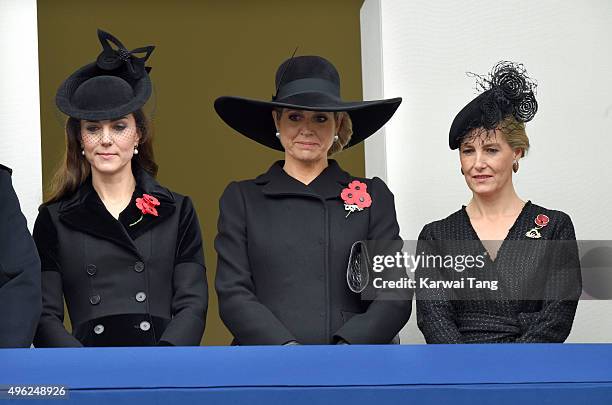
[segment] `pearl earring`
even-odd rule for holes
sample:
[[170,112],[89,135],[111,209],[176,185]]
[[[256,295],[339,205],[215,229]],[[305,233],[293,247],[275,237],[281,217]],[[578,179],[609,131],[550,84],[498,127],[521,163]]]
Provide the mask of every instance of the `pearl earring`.
[[276,137],[280,139],[280,132],[277,131],[275,135]]
[[334,139],[334,142],[337,142],[339,138],[338,134],[337,136],[336,134],[333,139]]
[[138,147],[134,147],[134,155],[137,155],[139,152],[137,148]]
[[85,156],[85,152],[83,148],[81,151],[81,153],[84,157]]

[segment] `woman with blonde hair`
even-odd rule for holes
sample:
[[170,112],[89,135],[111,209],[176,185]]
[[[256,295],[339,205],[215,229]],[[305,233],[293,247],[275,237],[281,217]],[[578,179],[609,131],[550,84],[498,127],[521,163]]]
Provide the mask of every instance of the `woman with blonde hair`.
[[214,102],[217,113],[232,128],[263,145],[284,152],[284,160],[274,163],[267,172],[254,179],[230,183],[221,197],[218,233],[215,244],[218,255],[216,282],[221,318],[234,336],[234,343],[242,345],[323,344],[389,344],[409,318],[411,305],[409,300],[362,299],[362,295],[351,290],[347,284],[347,267],[352,245],[361,240],[400,240],[392,193],[381,179],[356,178],[343,170],[331,155],[361,142],[382,127],[391,117],[401,102],[400,98],[375,101],[344,102],[340,98],[340,82],[338,72],[328,60],[318,56],[299,56],[283,62],[276,73],[276,94],[270,102],[236,97],[221,97]]
[[[545,208],[520,198],[513,185],[513,176],[519,171],[520,161],[530,148],[524,125],[536,115],[535,84],[528,77],[522,65],[509,62],[499,62],[488,76],[479,76],[479,83],[484,91],[462,109],[452,123],[449,136],[449,145],[452,150],[459,149],[460,170],[472,195],[471,202],[446,218],[426,225],[421,232],[417,251],[424,254],[463,257],[468,253],[477,259],[479,265],[472,272],[449,267],[420,268],[418,272],[417,309],[418,324],[428,343],[563,342],[569,335],[581,290],[580,267],[573,225],[569,216],[563,212]],[[419,280],[433,281],[463,281],[453,289],[423,287]],[[489,286],[480,291],[478,286]]]

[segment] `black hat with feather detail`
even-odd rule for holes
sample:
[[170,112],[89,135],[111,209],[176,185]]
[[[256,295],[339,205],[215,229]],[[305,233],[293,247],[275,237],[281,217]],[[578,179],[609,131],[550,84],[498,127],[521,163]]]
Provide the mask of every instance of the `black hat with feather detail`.
[[449,145],[452,150],[459,148],[462,140],[471,130],[480,128],[486,131],[500,128],[501,123],[508,117],[513,117],[512,123],[524,123],[533,119],[538,109],[538,105],[535,96],[535,92],[537,85],[527,74],[524,65],[507,61],[499,61],[488,75],[483,76],[472,73],[467,74],[476,78],[478,88],[483,91],[463,108],[454,119],[449,132]]
[[[98,37],[103,49],[97,58],[95,62],[82,67],[67,78],[61,85],[56,94],[56,104],[62,112],[73,118],[95,121],[117,118],[133,112],[143,107],[151,95],[152,91],[152,85],[149,77],[150,67],[146,67],[145,63],[154,49],[154,46],[141,47],[130,51],[115,37],[109,33],[98,29]],[[145,55],[140,57],[136,54]]]
[[353,134],[349,143],[343,148],[345,149],[361,142],[381,128],[393,115],[401,103],[401,98],[367,101],[357,101],[347,102],[340,99],[340,77],[332,63],[320,56],[293,56],[281,64],[277,70],[275,77],[276,92],[271,101],[266,101],[230,96],[216,98],[214,105],[216,111],[225,123],[243,135],[273,149],[282,151],[283,147],[275,134],[276,130],[271,111],[275,108],[332,112],[348,112],[352,122]]

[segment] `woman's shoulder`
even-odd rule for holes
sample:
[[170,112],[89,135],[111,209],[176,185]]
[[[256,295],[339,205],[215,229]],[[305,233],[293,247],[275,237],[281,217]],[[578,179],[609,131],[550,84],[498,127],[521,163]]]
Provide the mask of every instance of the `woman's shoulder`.
[[527,206],[528,214],[532,214],[536,216],[541,214],[548,216],[549,220],[566,221],[571,221],[570,216],[566,213],[560,210],[553,209],[547,208],[529,201]]
[[[530,227],[537,226],[539,230],[545,228],[550,230],[549,234],[551,239],[575,239],[574,227],[570,216],[566,213],[559,210],[547,208],[528,201],[522,220],[526,222],[525,227]],[[541,231],[542,235],[545,236],[544,231]]]
[[350,184],[355,181],[365,184],[369,193],[378,193],[393,194],[392,192],[384,180],[379,177],[375,176],[370,178],[366,177],[354,176],[347,172],[345,172],[347,176],[347,184],[351,185]]
[[78,190],[73,193],[58,199],[43,202],[38,208],[38,216],[43,215],[58,214],[58,213],[64,205],[73,200],[79,191]]
[[[446,217],[426,224],[421,231],[419,239],[433,239],[437,240],[452,239],[458,239],[465,238],[464,234],[465,228],[465,218],[464,209],[463,207],[452,213]],[[461,232],[461,236],[457,234]]]
[[172,203],[178,208],[180,209],[177,211],[183,213],[195,210],[193,202],[190,196],[173,190],[165,186],[160,184],[158,188],[151,192],[152,195],[158,197],[159,203],[170,202]]

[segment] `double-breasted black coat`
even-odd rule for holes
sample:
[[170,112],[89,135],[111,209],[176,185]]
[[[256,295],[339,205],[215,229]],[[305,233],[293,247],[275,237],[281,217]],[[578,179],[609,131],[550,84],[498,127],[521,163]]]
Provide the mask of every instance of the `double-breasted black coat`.
[[[43,308],[34,343],[36,347],[81,346],[199,345],[204,330],[207,305],[207,287],[200,229],[195,210],[189,198],[170,191],[160,185],[144,171],[137,171],[136,175],[137,185],[131,202],[116,220],[105,208],[89,179],[71,197],[41,207],[34,229],[34,236],[42,262]],[[140,222],[134,224],[142,215],[135,205],[135,199],[144,193],[151,195],[158,199],[157,216],[146,214]],[[63,326],[64,308],[63,298],[65,298],[72,325],[72,335]]]
[[235,343],[242,345],[283,344],[294,340],[302,344],[331,344],[341,339],[353,344],[389,344],[410,317],[411,300],[363,300],[347,286],[346,273],[351,245],[359,240],[400,240],[399,228],[396,218],[393,195],[381,179],[356,179],[366,183],[373,202],[370,207],[347,215],[340,194],[349,182],[355,179],[331,159],[327,168],[307,186],[287,174],[282,168],[283,162],[277,162],[264,174],[255,179],[231,183],[221,197],[218,230],[215,245],[218,255],[216,282],[221,318],[235,337]]
[[40,275],[40,261],[32,238],[27,228],[26,221],[21,211],[18,199],[11,183],[11,170],[0,164],[0,347],[29,347],[32,341],[41,310]]

